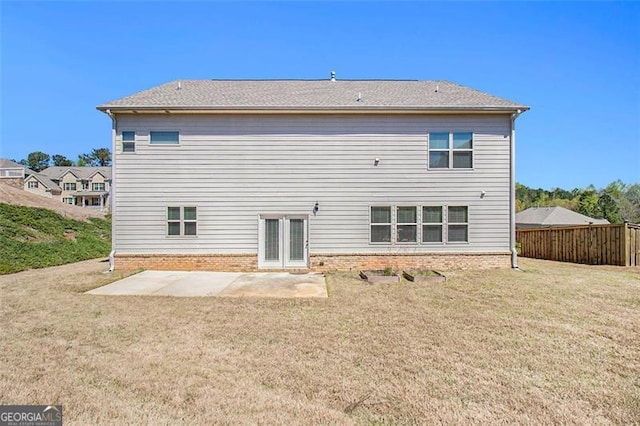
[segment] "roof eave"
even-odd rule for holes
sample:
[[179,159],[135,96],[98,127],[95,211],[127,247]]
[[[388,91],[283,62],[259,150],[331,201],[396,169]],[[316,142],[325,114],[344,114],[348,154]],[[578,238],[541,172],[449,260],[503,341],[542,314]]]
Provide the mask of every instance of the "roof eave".
[[105,113],[109,111],[113,113],[127,114],[146,113],[179,113],[198,114],[203,113],[212,114],[293,114],[351,114],[355,113],[372,114],[433,114],[456,113],[474,114],[481,113],[516,113],[528,111],[529,107],[522,105],[500,106],[465,106],[443,107],[416,107],[394,106],[354,106],[308,107],[287,106],[279,107],[256,106],[246,107],[211,106],[142,106],[130,105],[126,106],[116,105],[101,105],[96,108]]

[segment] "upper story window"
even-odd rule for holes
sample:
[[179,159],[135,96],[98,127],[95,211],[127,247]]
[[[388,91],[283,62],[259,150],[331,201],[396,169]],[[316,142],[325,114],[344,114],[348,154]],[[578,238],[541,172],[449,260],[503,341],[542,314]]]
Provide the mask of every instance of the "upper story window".
[[123,131],[122,134],[122,152],[135,152],[135,132],[133,131]]
[[105,191],[105,184],[103,183],[92,183],[92,191],[98,192],[103,191]]
[[76,189],[76,183],[74,182],[65,182],[63,185],[63,190],[66,191],[75,191]]
[[167,207],[167,236],[197,236],[197,207]]
[[150,131],[150,144],[179,144],[179,131]]
[[37,181],[32,180],[28,182],[28,188],[31,189],[37,189],[39,186]]
[[473,132],[433,132],[429,134],[429,169],[469,169],[473,168]]

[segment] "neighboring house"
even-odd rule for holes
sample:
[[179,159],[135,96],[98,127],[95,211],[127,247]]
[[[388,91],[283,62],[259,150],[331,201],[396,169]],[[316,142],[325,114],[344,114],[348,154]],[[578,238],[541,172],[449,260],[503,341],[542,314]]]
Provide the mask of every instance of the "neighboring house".
[[10,160],[0,158],[0,178],[25,178],[25,167],[22,165]]
[[514,120],[529,107],[449,82],[441,81],[388,81],[384,80],[339,81],[269,80],[256,81],[192,80],[172,82],[97,106],[113,120],[113,264],[119,268],[243,270],[257,269],[442,268],[478,268],[516,266],[515,239]]
[[25,174],[25,167],[22,165],[10,160],[0,158],[0,181],[5,184],[18,188],[22,188],[24,182]]
[[24,185],[25,190],[37,194],[55,198],[65,203],[95,209],[108,210],[110,205],[109,195],[111,187],[111,167],[78,167],[54,166],[43,170],[39,173],[34,173],[25,178]]
[[62,191],[58,185],[48,177],[34,172],[30,174],[25,178],[24,185],[24,190],[35,194],[51,198],[55,198],[61,200]]
[[545,227],[578,225],[601,224],[609,224],[609,221],[605,219],[595,219],[567,209],[562,207],[557,206],[555,207],[533,207],[522,211],[516,214],[516,224],[517,228]]

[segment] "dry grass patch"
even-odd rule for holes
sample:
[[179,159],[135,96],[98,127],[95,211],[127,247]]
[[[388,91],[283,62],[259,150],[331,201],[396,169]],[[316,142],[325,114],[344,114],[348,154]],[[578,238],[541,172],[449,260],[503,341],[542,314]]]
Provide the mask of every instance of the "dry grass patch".
[[328,275],[329,300],[302,300],[93,296],[81,293],[114,279],[101,273],[106,264],[91,261],[0,277],[1,314],[0,403],[62,403],[67,424],[159,423],[183,424],[312,423],[566,423],[640,423],[640,274],[638,269],[583,266],[522,259],[523,272],[507,270],[447,273],[447,283],[368,285],[351,272]]

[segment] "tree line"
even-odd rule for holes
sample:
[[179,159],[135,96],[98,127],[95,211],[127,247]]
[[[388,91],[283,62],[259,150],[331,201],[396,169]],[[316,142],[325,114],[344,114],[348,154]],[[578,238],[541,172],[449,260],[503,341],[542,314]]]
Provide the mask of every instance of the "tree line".
[[620,180],[616,180],[604,188],[598,190],[592,185],[583,189],[576,188],[571,190],[556,188],[549,190],[539,188],[534,189],[521,184],[516,184],[516,210],[521,211],[531,207],[547,207],[560,206],[593,218],[606,219],[611,223],[621,223],[625,222],[640,223],[640,184],[636,183],[628,185]]
[[39,151],[32,152],[28,154],[27,158],[16,162],[27,167],[35,172],[39,172],[51,166],[111,166],[111,151],[107,148],[93,149],[89,154],[79,154],[76,161],[74,161],[62,155],[58,154],[50,155],[46,153]]

